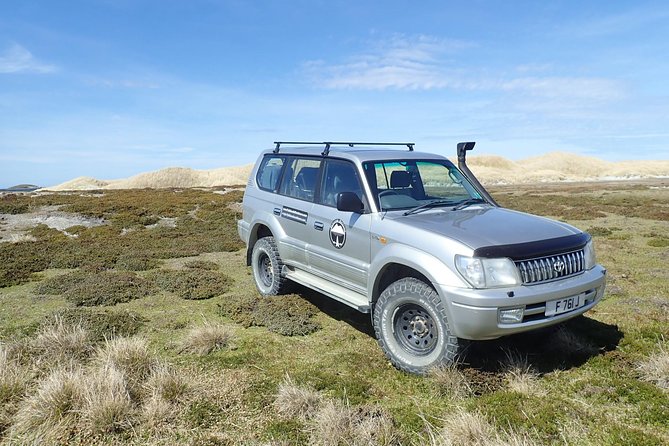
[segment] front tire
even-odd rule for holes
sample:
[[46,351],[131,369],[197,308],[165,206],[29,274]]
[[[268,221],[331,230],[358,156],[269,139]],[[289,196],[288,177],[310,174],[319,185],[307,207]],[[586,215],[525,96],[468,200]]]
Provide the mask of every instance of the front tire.
[[265,296],[273,296],[281,294],[287,289],[286,278],[282,276],[282,270],[284,265],[280,257],[274,238],[270,236],[258,239],[253,248],[251,261],[255,284],[259,292]]
[[404,278],[393,283],[386,288],[377,301],[374,309],[373,324],[377,339],[384,352],[394,366],[403,371],[416,374],[424,374],[434,367],[455,362],[460,349],[459,339],[451,333],[443,302],[433,288],[420,280],[413,278]]

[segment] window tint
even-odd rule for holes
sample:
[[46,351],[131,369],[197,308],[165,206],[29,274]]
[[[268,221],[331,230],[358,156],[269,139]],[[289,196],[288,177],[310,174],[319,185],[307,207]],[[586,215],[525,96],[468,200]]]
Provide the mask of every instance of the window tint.
[[355,167],[352,163],[338,160],[328,159],[326,163],[324,171],[322,191],[322,204],[329,206],[336,206],[337,195],[341,192],[354,192],[362,201],[363,197],[362,190]]
[[315,193],[320,163],[320,159],[303,159],[297,158],[289,161],[283,179],[280,191],[281,194],[308,201],[313,201]]
[[259,187],[264,190],[275,191],[277,187],[284,161],[283,157],[275,157],[267,156],[262,162],[257,175],[257,182]]

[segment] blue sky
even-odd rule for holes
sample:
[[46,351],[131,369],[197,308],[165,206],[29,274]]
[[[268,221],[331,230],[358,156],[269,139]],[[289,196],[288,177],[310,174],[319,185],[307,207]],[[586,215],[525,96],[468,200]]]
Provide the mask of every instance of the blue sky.
[[0,3],[0,187],[24,182],[51,185],[82,175],[111,179],[169,166],[183,166],[204,169],[249,163],[275,140],[412,140],[423,150],[453,155],[457,141],[477,140],[477,152],[517,159],[557,150],[614,159],[669,159],[669,2],[556,1],[367,1],[81,0],[55,1],[5,0]]

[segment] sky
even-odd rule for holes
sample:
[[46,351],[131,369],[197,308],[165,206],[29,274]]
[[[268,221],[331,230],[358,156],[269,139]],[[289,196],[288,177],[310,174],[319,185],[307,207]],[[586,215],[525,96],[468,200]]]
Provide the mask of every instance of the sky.
[[22,183],[53,185],[82,175],[111,180],[170,166],[209,169],[250,163],[276,140],[412,141],[421,150],[452,156],[458,141],[477,141],[474,154],[494,154],[516,160],[559,150],[612,160],[639,159],[669,159],[669,3],[640,1],[501,1],[221,0],[3,0],[0,4],[0,188]]

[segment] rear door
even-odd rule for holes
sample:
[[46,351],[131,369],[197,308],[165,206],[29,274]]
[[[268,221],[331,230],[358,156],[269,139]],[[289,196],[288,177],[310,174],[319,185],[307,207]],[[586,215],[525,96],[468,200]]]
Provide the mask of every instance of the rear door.
[[360,176],[355,165],[349,161],[327,158],[323,162],[320,190],[311,211],[313,222],[310,218],[310,244],[307,255],[313,273],[357,292],[365,294],[370,263],[370,213],[339,212],[336,207],[336,195],[341,192],[354,192],[366,203]]
[[286,235],[277,240],[279,251],[283,260],[287,264],[304,269],[308,268],[306,252],[310,230],[307,225],[310,219],[318,181],[321,158],[288,157],[284,171],[273,208],[273,212],[278,218]]

